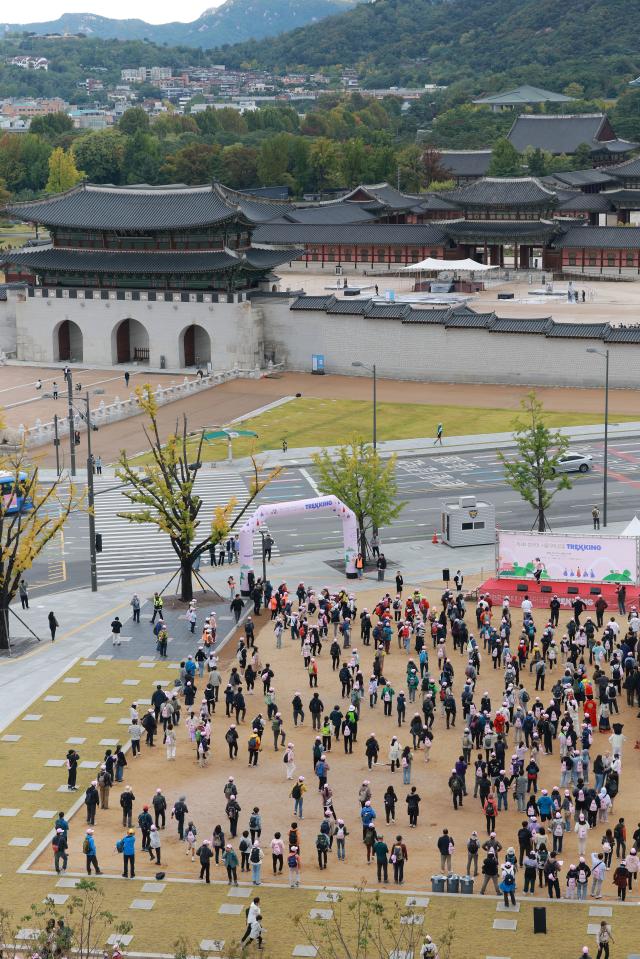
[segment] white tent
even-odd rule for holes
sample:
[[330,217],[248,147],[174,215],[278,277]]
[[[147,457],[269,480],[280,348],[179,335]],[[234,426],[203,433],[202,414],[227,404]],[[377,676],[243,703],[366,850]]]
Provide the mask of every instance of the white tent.
[[635,514],[634,517],[625,528],[620,535],[630,537],[640,537],[640,520]]
[[418,263],[409,265],[400,269],[404,272],[446,271],[465,272],[477,272],[498,269],[496,265],[483,264],[468,258],[461,260],[440,260],[433,258],[428,258]]

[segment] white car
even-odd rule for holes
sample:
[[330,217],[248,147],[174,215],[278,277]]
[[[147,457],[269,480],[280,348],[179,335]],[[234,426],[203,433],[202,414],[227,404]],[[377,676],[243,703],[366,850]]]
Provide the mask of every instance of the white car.
[[586,473],[591,470],[592,456],[575,452],[567,452],[558,458],[554,471],[563,473],[574,472]]

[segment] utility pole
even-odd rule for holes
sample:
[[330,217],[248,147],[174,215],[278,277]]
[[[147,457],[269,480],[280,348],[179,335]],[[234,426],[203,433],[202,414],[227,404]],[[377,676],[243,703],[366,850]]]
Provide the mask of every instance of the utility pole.
[[610,352],[608,348],[605,352],[605,396],[604,451],[604,470],[603,493],[603,527],[607,527],[608,480],[608,431],[609,409],[609,364]]
[[66,368],[68,369],[66,376],[67,384],[68,402],[69,437],[70,443],[70,471],[71,477],[76,477],[76,471],[75,441],[74,430],[73,388],[72,381],[72,374],[70,368]]
[[58,478],[60,475],[60,458],[59,449],[60,443],[58,427],[58,418],[57,414],[54,414],[54,444],[56,460],[56,471]]
[[90,551],[90,571],[91,591],[96,593],[98,589],[97,572],[96,535],[95,528],[93,466],[91,439],[92,426],[91,422],[90,403],[89,394],[87,391],[85,400],[86,404],[87,448],[87,481]]

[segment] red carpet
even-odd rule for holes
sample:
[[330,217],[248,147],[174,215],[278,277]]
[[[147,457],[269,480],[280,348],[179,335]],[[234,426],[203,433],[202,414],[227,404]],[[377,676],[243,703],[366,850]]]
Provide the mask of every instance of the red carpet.
[[[533,579],[497,578],[487,579],[478,589],[479,593],[488,593],[494,604],[501,605],[504,597],[508,597],[512,607],[519,607],[526,594],[535,608],[548,608],[552,596],[557,595],[563,607],[570,608],[572,600],[579,596],[591,609],[598,597],[589,593],[594,587],[592,583],[569,583],[565,581],[544,581],[538,586]],[[611,611],[617,613],[617,598],[614,584],[601,584],[599,588]],[[626,586],[626,604],[627,610],[633,605],[640,607],[640,597],[637,586]],[[542,586],[550,588],[550,592],[542,592]],[[526,591],[517,589],[518,585],[526,586]],[[570,586],[573,593],[568,592]]]

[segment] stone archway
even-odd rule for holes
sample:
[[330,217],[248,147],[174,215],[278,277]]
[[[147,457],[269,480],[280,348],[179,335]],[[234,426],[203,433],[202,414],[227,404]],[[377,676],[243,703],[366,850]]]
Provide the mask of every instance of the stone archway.
[[69,320],[65,320],[58,325],[54,331],[53,353],[55,361],[76,362],[82,362],[83,358],[83,336],[81,328],[74,322]]
[[184,367],[193,367],[204,368],[211,360],[211,341],[209,333],[201,326],[197,324],[192,324],[183,330],[180,336],[179,349],[180,365]]
[[115,364],[132,363],[149,363],[149,336],[146,328],[137,320],[130,317],[121,321],[114,329],[112,336],[112,359]]

